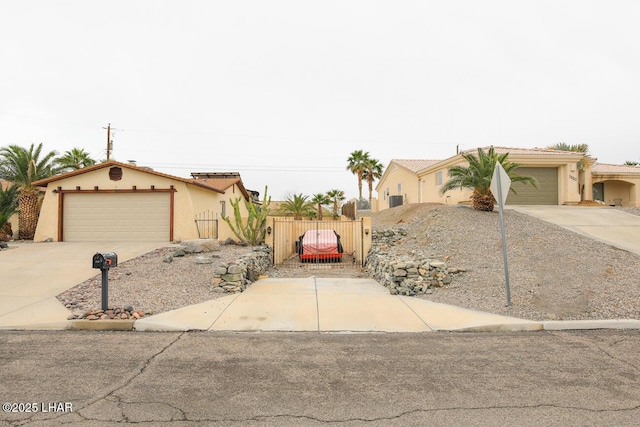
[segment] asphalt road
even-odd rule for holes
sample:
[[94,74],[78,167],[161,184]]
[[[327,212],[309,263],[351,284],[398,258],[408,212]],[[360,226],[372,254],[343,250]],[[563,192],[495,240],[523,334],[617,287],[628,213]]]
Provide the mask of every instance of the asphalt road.
[[580,332],[375,334],[259,333],[154,333],[112,332],[0,332],[0,400],[19,412],[31,409],[32,413],[1,412],[0,426],[13,425],[38,426],[110,426],[116,423],[140,423],[146,426],[247,426],[335,425],[340,426],[399,426],[414,425],[467,426],[507,425],[584,426],[596,425],[637,426],[640,419],[640,331],[607,331]]

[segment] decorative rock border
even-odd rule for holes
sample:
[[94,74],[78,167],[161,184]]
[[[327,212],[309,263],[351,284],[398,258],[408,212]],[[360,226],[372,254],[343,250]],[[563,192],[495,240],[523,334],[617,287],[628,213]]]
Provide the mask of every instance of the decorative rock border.
[[272,267],[272,249],[265,245],[253,247],[252,252],[238,259],[235,263],[223,264],[214,269],[213,292],[224,292],[231,293],[242,292],[262,274]]
[[391,294],[412,296],[418,294],[432,293],[434,288],[445,286],[452,282],[452,275],[465,271],[461,269],[449,268],[444,261],[435,260],[421,254],[407,254],[401,255],[393,254],[389,249],[394,246],[407,235],[406,229],[402,228],[374,230],[372,234],[373,246],[365,261],[365,267],[374,278],[385,287],[389,288]]

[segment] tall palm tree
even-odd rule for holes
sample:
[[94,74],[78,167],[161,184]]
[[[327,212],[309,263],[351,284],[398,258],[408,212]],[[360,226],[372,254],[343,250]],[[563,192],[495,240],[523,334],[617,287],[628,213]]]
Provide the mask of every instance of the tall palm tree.
[[301,220],[303,216],[307,215],[309,211],[313,211],[315,207],[314,203],[308,201],[308,196],[301,194],[294,194],[293,196],[289,196],[285,202],[280,205],[280,209],[283,213],[287,214],[291,214],[294,216],[294,220]]
[[363,175],[366,168],[365,166],[367,161],[369,160],[369,153],[361,150],[357,150],[352,152],[347,160],[348,161],[347,170],[351,172],[357,176],[358,181],[359,195],[359,199],[362,199],[362,187]]
[[374,180],[381,178],[383,173],[383,167],[381,163],[376,159],[369,158],[365,164],[365,168],[363,174],[363,179],[367,180],[369,192],[369,204],[371,205],[372,200],[372,196],[373,186]]
[[624,165],[629,166],[636,166],[640,165],[640,163],[636,161],[625,161]]
[[19,226],[18,235],[20,239],[33,239],[38,220],[40,204],[39,199],[39,193],[33,182],[47,178],[60,172],[60,168],[54,164],[54,159],[57,153],[53,151],[42,154],[42,142],[34,150],[34,143],[27,149],[16,145],[0,148],[0,178],[13,182],[18,186],[19,194]]
[[80,148],[74,148],[71,150],[67,151],[61,156],[55,159],[56,164],[60,167],[65,171],[77,170],[85,167],[94,165],[96,162],[96,160],[92,159],[89,154],[84,149]]
[[333,189],[329,191],[328,190],[327,195],[333,205],[332,215],[334,219],[339,217],[338,211],[340,203],[345,200],[344,191],[337,189]]
[[[468,166],[457,165],[450,168],[448,174],[451,178],[441,187],[440,194],[443,194],[450,190],[467,188],[474,190],[471,197],[473,209],[483,211],[492,211],[496,202],[494,197],[490,190],[490,186],[496,164],[500,163],[510,178],[512,182],[521,182],[525,184],[530,184],[537,188],[537,182],[534,177],[515,175],[514,170],[521,166],[521,164],[509,162],[508,157],[509,153],[497,154],[492,146],[486,153],[482,148],[478,148],[477,156],[471,153],[461,155],[467,161]],[[515,190],[511,186],[511,190],[515,195]]]
[[331,202],[330,198],[325,194],[319,193],[315,194],[311,200],[316,206],[317,208],[317,213],[316,217],[319,221],[323,219],[323,206],[326,205],[330,204]]

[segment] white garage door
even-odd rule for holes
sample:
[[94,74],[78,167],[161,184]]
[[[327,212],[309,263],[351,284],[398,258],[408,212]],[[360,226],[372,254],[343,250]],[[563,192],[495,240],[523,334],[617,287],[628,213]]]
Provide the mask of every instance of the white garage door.
[[63,232],[63,241],[169,241],[170,231],[170,195],[166,193],[92,193],[76,194],[72,193],[64,195]]

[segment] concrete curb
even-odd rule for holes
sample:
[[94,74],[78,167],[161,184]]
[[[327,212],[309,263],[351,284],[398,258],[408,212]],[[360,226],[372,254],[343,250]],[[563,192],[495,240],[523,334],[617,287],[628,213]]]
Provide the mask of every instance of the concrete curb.
[[630,319],[615,319],[613,320],[586,320],[564,321],[543,321],[542,324],[545,330],[549,331],[566,330],[585,330],[608,329],[628,329],[635,330],[640,329],[640,320]]
[[75,320],[71,321],[66,330],[83,331],[133,331],[135,320],[88,320],[83,319],[79,320]]

